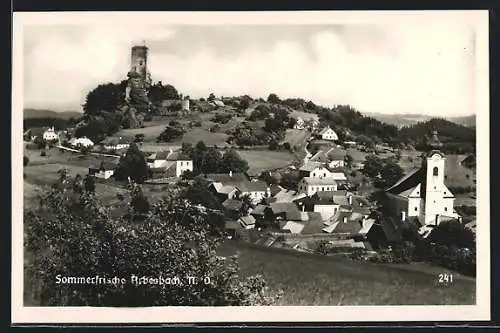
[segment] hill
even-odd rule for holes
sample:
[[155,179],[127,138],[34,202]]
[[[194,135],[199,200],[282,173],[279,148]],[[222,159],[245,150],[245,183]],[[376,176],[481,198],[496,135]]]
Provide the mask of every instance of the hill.
[[[387,124],[398,126],[398,127],[414,125],[420,122],[426,122],[436,117],[432,116],[416,114],[390,114],[370,113],[364,112],[363,114],[366,116],[371,117]],[[465,126],[470,127],[475,127],[476,115],[469,115],[471,116],[455,117],[448,117],[444,119],[454,123]]]
[[[442,305],[475,304],[475,279],[454,273],[446,269],[419,264],[403,265],[386,265],[352,261],[347,259],[307,254],[291,250],[264,248],[240,242],[228,241],[219,250],[219,254],[225,256],[239,253],[239,263],[242,277],[260,273],[267,281],[271,289],[285,291],[279,305],[319,306],[324,305]],[[436,285],[438,274],[446,272],[454,275],[454,285],[447,287]]]
[[50,118],[59,118],[63,119],[78,118],[82,117],[83,113],[75,111],[70,111],[58,112],[50,110],[44,109],[36,109],[28,108],[24,110],[23,119],[27,119]]

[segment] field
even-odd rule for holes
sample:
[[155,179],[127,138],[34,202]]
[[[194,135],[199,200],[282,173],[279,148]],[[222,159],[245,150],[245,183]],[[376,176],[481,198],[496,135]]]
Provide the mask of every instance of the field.
[[[46,164],[44,165],[28,166],[24,168],[24,173],[26,177],[24,183],[24,194],[25,202],[31,203],[36,194],[35,190],[41,186],[45,185],[49,185],[57,181],[59,176],[57,171],[63,168],[67,168],[70,172],[70,175],[74,177],[77,173],[84,177],[88,172],[88,168],[74,165],[52,164]],[[99,198],[106,204],[107,202],[116,198],[116,193],[121,192],[122,194],[125,190],[112,185],[96,182],[96,192]]]
[[[180,146],[183,142],[195,144],[200,141],[204,141],[206,145],[211,146],[216,145],[220,147],[225,146],[228,135],[224,133],[226,130],[234,128],[240,124],[243,120],[242,118],[234,117],[226,124],[219,124],[220,128],[217,132],[211,132],[208,130],[216,124],[211,121],[215,113],[194,113],[180,119],[177,117],[162,117],[150,122],[146,122],[144,128],[130,129],[123,129],[115,135],[133,136],[140,134],[144,134],[144,142],[148,144],[156,142],[157,137],[160,135],[171,120],[175,120],[182,124],[186,128],[186,132],[182,138],[166,144],[176,145]],[[201,121],[201,127],[188,128],[188,123],[192,121]]]
[[309,137],[310,136],[310,132],[306,130],[291,129],[287,129],[286,132],[285,138],[282,143],[288,142],[289,143],[291,147],[297,146],[301,147],[306,141]]
[[306,254],[293,251],[264,248],[259,248],[248,244],[236,243],[230,240],[219,249],[220,255],[227,256],[238,253],[241,272],[242,276],[262,274],[267,281],[270,288],[274,290],[283,290],[284,294],[278,305],[430,305],[444,305],[475,304],[475,279],[461,276],[454,272],[454,285],[448,286],[437,286],[437,275],[448,271],[442,268],[426,266],[395,266],[356,262],[345,259]]
[[238,150],[240,157],[247,161],[251,172],[259,172],[268,169],[274,169],[284,167],[291,164],[294,158],[292,154],[286,151],[253,150]]

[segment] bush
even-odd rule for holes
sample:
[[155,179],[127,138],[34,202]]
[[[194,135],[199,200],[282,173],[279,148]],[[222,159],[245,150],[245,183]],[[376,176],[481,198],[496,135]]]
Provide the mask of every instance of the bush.
[[42,150],[40,154],[40,156],[45,157],[46,155],[46,151],[44,150]]

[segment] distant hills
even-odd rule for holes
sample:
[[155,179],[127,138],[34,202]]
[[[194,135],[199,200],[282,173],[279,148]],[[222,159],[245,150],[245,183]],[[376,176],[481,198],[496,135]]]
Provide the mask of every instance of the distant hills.
[[50,118],[58,118],[66,120],[72,118],[79,118],[83,116],[83,113],[75,111],[70,111],[58,112],[50,110],[44,109],[34,109],[28,108],[24,110],[24,115],[23,119],[27,119]]
[[[365,116],[371,117],[385,123],[397,126],[406,126],[413,125],[420,122],[425,122],[437,117],[438,116],[433,116],[409,114],[391,114],[369,113],[364,113]],[[455,117],[451,117],[443,118],[449,121],[457,124],[469,127],[474,127],[476,122],[476,118],[475,114],[470,116]]]

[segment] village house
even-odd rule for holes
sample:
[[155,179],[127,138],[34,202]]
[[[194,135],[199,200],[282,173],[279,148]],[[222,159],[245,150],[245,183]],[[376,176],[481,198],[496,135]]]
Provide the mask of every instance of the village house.
[[243,216],[238,219],[237,221],[241,227],[242,227],[245,229],[253,229],[255,228],[256,220],[252,215],[246,215],[248,216]]
[[119,136],[112,136],[105,138],[100,144],[105,150],[110,151],[114,151],[124,149],[128,149],[133,141],[131,138]]
[[422,225],[438,225],[441,221],[453,219],[460,220],[460,215],[454,210],[454,203],[455,197],[447,187],[444,182],[445,176],[445,155],[438,149],[441,145],[437,136],[437,132],[433,131],[433,137],[429,144],[430,151],[422,158],[422,166],[418,169],[411,172],[406,175],[385,191],[387,195],[391,212],[401,220],[399,221],[404,221],[409,217],[416,217]]
[[209,101],[209,104],[215,107],[224,107],[225,105],[223,101],[219,99],[215,99],[211,101]]
[[328,161],[329,159],[328,166],[330,168],[341,168],[345,167],[345,154],[339,152],[333,151],[332,151],[327,154]]
[[56,141],[59,139],[59,135],[58,134],[53,127],[46,129],[45,132],[43,134],[43,139],[46,141]]
[[114,172],[116,168],[117,164],[112,162],[106,161],[103,161],[95,163],[90,167],[89,168],[89,175],[92,175],[99,179],[108,179],[114,175]]
[[237,189],[236,197],[239,197],[247,195],[252,199],[252,203],[256,204],[266,197],[270,197],[270,189],[266,183],[260,180],[250,180],[242,173],[233,173],[231,170],[229,173],[215,174],[208,174],[204,177],[211,182],[211,186],[214,183],[219,183],[223,186],[232,186]]
[[149,168],[155,170],[163,170],[165,177],[180,177],[184,172],[189,171],[193,171],[193,163],[192,159],[185,155],[180,152],[175,152],[172,150],[164,151],[151,154],[147,158],[147,163]]
[[338,191],[338,185],[336,180],[330,177],[321,178],[317,177],[305,177],[298,183],[298,188],[300,192],[307,194],[307,196],[311,196],[318,191]]
[[324,178],[331,177],[331,172],[327,168],[323,166],[323,163],[319,162],[313,162],[309,161],[303,165],[299,168],[299,173],[301,178],[306,177],[320,178]]
[[296,120],[296,122],[294,126],[294,129],[303,130],[305,128],[305,124],[304,120],[300,117],[299,116]]
[[339,139],[337,133],[332,129],[328,126],[327,126],[318,133],[319,138],[320,138],[323,140],[332,141],[336,141]]
[[81,147],[84,148],[92,147],[94,144],[91,140],[86,137],[81,137],[79,138],[72,138],[69,142],[70,146],[77,148]]

